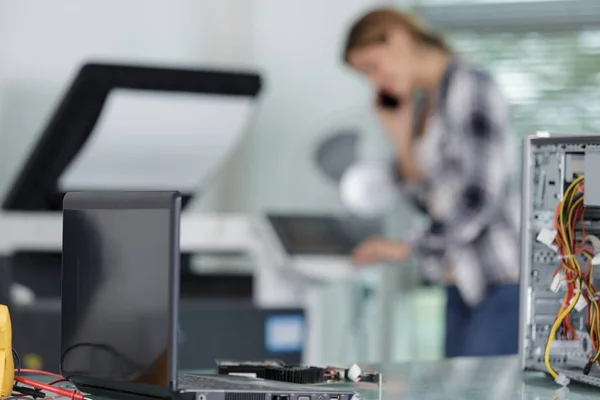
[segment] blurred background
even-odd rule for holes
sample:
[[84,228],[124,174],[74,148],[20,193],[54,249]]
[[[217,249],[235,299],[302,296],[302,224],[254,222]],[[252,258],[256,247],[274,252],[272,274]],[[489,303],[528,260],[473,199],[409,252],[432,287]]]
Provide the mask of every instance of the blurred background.
[[[433,26],[448,34],[456,49],[491,70],[511,104],[516,131],[515,144],[518,148],[521,135],[540,130],[568,133],[600,132],[600,72],[600,3],[596,0],[407,0],[385,1],[363,0],[214,0],[140,1],[106,0],[101,2],[0,0],[0,195],[7,193],[68,86],[83,63],[91,61],[257,71],[264,82],[251,121],[214,176],[200,188],[188,212],[209,214],[238,213],[246,215],[280,214],[333,215],[345,213],[336,180],[327,175],[318,159],[324,141],[349,134],[359,139],[357,159],[377,161],[392,159],[386,140],[371,111],[371,94],[366,83],[344,66],[341,60],[342,42],[350,22],[369,9],[381,5],[392,5],[418,13]],[[344,344],[330,344],[326,362],[349,362],[358,357],[363,361],[387,361],[432,360],[442,358],[444,292],[415,279],[418,266],[409,263],[401,268],[385,266],[361,277],[360,290],[349,289],[360,307],[342,300],[334,315],[346,332],[366,331],[352,346],[365,352],[345,355]],[[197,275],[225,273],[232,283],[237,277],[252,276],[258,266],[241,255],[227,253],[193,258]],[[384,232],[399,237],[414,223],[411,210],[400,201],[384,219]],[[14,264],[12,275],[30,287],[47,272],[14,272],[19,266]],[[36,359],[35,343],[23,342],[21,351]],[[326,289],[330,296],[338,296],[336,287],[348,284],[332,282]],[[234,296],[224,289],[219,300]],[[381,297],[382,289],[393,295]],[[57,292],[48,292],[49,302]],[[38,294],[37,304],[45,302]],[[382,318],[382,310],[391,311]]]

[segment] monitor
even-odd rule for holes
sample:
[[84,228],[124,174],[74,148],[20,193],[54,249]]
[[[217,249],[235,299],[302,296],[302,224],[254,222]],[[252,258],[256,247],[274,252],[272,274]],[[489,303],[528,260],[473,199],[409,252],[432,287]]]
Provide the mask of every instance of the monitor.
[[61,337],[61,373],[76,383],[92,387],[101,382],[126,385],[135,383],[137,388],[144,387],[166,393],[173,384],[176,373],[175,347],[176,337],[177,294],[179,278],[179,225],[180,195],[175,192],[111,192],[103,193],[67,193],[64,200],[63,219],[63,263]]

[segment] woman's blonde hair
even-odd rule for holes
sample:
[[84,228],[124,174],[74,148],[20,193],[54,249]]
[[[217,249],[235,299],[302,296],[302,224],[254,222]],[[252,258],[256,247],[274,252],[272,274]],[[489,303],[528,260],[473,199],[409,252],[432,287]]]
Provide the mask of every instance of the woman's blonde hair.
[[417,43],[440,50],[447,53],[452,53],[452,49],[443,36],[430,28],[415,16],[403,13],[394,9],[388,8],[374,10],[366,14],[356,21],[352,26],[347,37],[344,50],[344,62],[349,63],[349,53],[354,50],[366,47],[372,45],[385,43],[390,30],[396,27],[400,27],[408,31]]

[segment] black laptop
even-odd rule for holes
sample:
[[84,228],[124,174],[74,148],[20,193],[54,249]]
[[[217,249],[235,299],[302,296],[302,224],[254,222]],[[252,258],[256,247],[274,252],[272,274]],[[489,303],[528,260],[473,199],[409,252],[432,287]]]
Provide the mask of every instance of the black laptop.
[[[61,373],[86,393],[122,396],[127,394],[158,398],[181,397],[199,400],[350,400],[356,394],[350,391],[313,385],[298,385],[234,376],[205,376],[179,373],[177,369],[179,281],[179,233],[181,197],[177,192],[80,192],[66,194],[63,205],[62,323],[61,334]],[[206,329],[211,329],[211,322],[206,320]]]

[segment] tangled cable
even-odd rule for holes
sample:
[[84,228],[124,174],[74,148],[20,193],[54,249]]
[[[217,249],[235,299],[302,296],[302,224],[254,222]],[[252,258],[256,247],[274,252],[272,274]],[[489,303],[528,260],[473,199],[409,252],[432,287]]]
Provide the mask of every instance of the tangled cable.
[[[588,354],[589,360],[584,369],[584,373],[589,373],[593,364],[597,362],[600,357],[600,307],[598,303],[597,291],[593,283],[594,261],[594,254],[596,250],[593,244],[600,245],[600,240],[592,235],[588,236],[585,230],[584,217],[585,210],[584,201],[584,177],[580,176],[568,186],[562,201],[556,207],[554,219],[554,228],[556,232],[554,243],[560,256],[560,264],[553,275],[553,282],[563,281],[566,287],[562,303],[550,331],[545,350],[544,361],[548,373],[558,381],[559,375],[552,366],[550,360],[551,345],[560,333],[563,340],[579,340],[578,335],[571,322],[570,315],[573,310],[582,311],[587,305],[587,327],[591,340],[591,349]],[[579,221],[582,233],[580,237],[576,238],[576,229]],[[585,268],[581,268],[580,259],[586,260]]]

